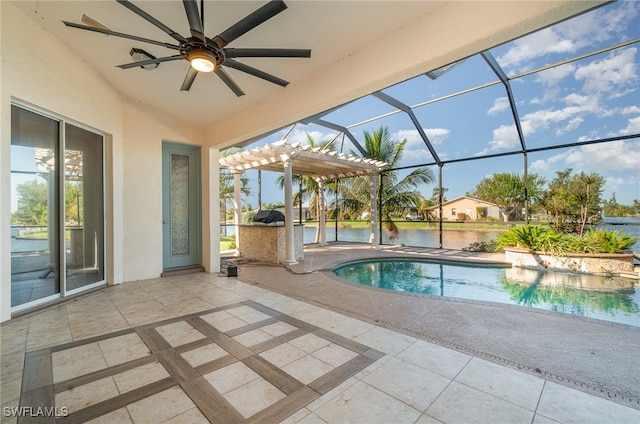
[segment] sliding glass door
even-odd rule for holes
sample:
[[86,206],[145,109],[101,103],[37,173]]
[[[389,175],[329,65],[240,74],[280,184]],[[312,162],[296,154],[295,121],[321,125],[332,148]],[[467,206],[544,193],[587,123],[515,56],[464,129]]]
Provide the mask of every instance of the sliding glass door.
[[11,169],[11,218],[12,222],[11,247],[12,307],[58,296],[60,292],[60,252],[59,185],[56,171],[59,167],[60,122],[16,107],[12,106]]
[[68,241],[65,250],[66,278],[66,291],[70,292],[82,287],[104,280],[104,246],[103,179],[103,137],[70,124],[65,124],[65,179],[64,183],[65,199],[65,236]]
[[54,118],[12,105],[11,170],[11,260],[12,309],[21,310],[104,282],[104,227],[103,136]]

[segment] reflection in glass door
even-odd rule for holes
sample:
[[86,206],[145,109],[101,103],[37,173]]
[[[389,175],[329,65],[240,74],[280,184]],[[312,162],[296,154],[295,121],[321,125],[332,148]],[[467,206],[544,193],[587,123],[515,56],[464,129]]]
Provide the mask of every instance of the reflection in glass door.
[[19,310],[89,287],[104,283],[104,228],[103,137],[78,127],[12,105],[11,170],[11,263],[12,309]]
[[66,293],[77,289],[104,280],[104,243],[103,230],[104,226],[103,207],[102,151],[103,149],[102,136],[66,123],[65,131],[65,236],[67,243],[65,250],[66,278]]
[[11,249],[12,307],[57,296],[60,292],[59,253],[60,238],[59,211],[59,182],[57,173],[59,156],[60,123],[55,120],[12,106],[11,169]]

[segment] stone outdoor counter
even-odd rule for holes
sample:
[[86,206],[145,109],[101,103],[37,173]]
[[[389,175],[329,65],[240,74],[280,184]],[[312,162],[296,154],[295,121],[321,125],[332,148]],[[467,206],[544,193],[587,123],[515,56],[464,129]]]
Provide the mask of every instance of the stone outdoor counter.
[[[281,264],[285,263],[286,255],[286,248],[285,227],[282,225],[252,224],[254,225],[240,225],[238,229],[238,250],[241,258],[264,262]],[[303,225],[294,225],[294,252],[296,261],[303,260]]]

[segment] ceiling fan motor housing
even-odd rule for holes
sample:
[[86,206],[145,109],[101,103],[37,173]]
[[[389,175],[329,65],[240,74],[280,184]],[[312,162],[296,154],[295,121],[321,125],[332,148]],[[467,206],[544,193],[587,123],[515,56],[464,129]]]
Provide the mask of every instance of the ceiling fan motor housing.
[[216,47],[204,43],[196,39],[191,39],[188,43],[181,44],[179,52],[188,62],[197,57],[205,58],[210,60],[218,66],[222,64],[225,59],[224,52]]

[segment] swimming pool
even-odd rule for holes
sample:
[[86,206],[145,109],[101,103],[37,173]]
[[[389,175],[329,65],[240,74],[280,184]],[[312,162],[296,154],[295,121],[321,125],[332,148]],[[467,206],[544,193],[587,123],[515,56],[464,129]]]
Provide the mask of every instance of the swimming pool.
[[632,279],[583,274],[534,270],[504,266],[396,258],[357,261],[344,264],[334,269],[335,275],[350,282],[383,289],[429,295],[520,305],[631,325],[640,327],[640,289]]

